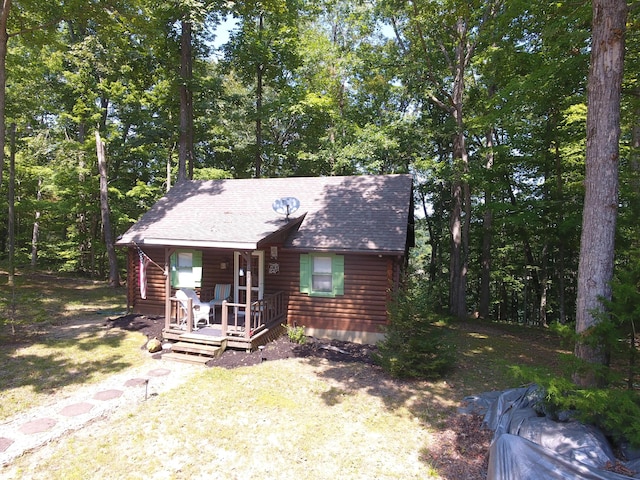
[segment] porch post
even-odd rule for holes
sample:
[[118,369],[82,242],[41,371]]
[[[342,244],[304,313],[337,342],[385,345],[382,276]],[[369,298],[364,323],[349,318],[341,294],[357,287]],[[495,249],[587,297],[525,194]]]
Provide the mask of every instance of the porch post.
[[[228,324],[228,303],[226,299],[222,301],[221,323],[221,334],[222,338],[227,336]],[[233,307],[236,308],[238,307]]]
[[171,315],[171,277],[169,269],[170,269],[170,257],[173,250],[169,248],[165,248],[165,263],[164,267],[165,285],[165,328],[167,331],[170,327]]
[[250,331],[252,327],[251,323],[251,308],[252,286],[252,254],[253,253],[249,252],[245,254],[247,258],[246,285],[246,295],[245,318],[245,330],[244,335],[246,339],[250,339]]
[[193,302],[192,298],[189,297],[187,300],[187,322],[186,329],[187,333],[191,333],[193,329],[194,324],[193,319]]

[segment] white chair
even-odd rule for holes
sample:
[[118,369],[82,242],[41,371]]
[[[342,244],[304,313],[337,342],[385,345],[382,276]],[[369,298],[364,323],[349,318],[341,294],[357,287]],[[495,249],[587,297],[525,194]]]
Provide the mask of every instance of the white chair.
[[194,323],[194,329],[198,328],[198,324],[203,320],[208,325],[210,325],[210,311],[211,307],[209,303],[200,301],[200,300],[195,291],[188,289],[182,289],[177,291],[176,292],[176,297],[180,302],[185,314],[188,312],[188,299],[192,300],[193,315]]

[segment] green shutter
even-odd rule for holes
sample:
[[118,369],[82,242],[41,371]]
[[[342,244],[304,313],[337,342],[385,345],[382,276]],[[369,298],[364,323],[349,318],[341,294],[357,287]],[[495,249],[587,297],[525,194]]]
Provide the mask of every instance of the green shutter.
[[309,294],[311,291],[311,278],[312,274],[311,269],[311,259],[310,255],[306,254],[300,254],[300,292]]
[[178,252],[176,251],[170,255],[170,270],[171,282],[171,286],[176,287],[178,286],[178,279],[177,262],[177,258]]
[[336,295],[344,295],[344,256],[338,255],[333,256],[332,263],[332,272],[333,294]]
[[202,251],[192,251],[192,276],[194,283],[193,288],[201,287],[202,281]]
[[[193,250],[177,250],[170,256],[170,267],[171,285],[176,288],[194,288],[201,287],[202,279],[202,252]],[[178,260],[178,255],[181,253],[191,253],[192,259],[191,281],[181,285],[179,279]]]

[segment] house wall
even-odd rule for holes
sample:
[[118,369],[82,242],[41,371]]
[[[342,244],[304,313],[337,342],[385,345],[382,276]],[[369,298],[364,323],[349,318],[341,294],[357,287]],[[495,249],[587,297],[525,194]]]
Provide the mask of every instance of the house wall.
[[[265,295],[282,291],[287,295],[288,324],[304,326],[306,334],[318,337],[327,337],[372,344],[382,337],[381,330],[387,323],[387,303],[389,299],[389,290],[397,283],[402,257],[344,254],[344,295],[333,298],[315,297],[300,293],[299,251],[279,249],[277,258],[270,258],[270,250],[267,246],[265,258]],[[129,276],[129,301],[135,313],[164,315],[164,278],[163,270],[151,264],[147,271],[147,300],[141,299],[137,282],[138,276],[137,253],[134,260],[130,261]],[[233,256],[228,252],[212,250],[203,250],[203,274],[202,289],[206,291],[213,288],[216,283],[233,283]],[[144,248],[146,254],[159,265],[164,266],[164,248]],[[269,273],[271,263],[277,266],[277,273]],[[227,262],[227,269],[221,269],[221,262]]]
[[341,339],[363,343],[374,343],[382,337],[381,330],[387,323],[387,303],[389,299],[389,290],[394,284],[398,267],[398,258],[387,256],[345,254],[344,265],[345,276],[344,281],[345,295],[332,298],[310,296],[300,292],[299,281],[300,276],[299,267],[300,251],[280,251],[277,260],[267,258],[266,267],[268,272],[269,263],[276,262],[279,266],[279,273],[275,274],[266,273],[265,287],[268,294],[281,290],[288,292],[288,324],[293,325],[304,326],[308,335]]
[[147,268],[147,298],[143,300],[140,296],[139,283],[139,268],[138,255],[135,249],[129,249],[129,264],[127,280],[128,290],[128,300],[129,308],[136,313],[164,315],[164,290],[165,286],[164,265],[164,248],[148,248],[144,247],[144,252],[155,263],[150,263]]

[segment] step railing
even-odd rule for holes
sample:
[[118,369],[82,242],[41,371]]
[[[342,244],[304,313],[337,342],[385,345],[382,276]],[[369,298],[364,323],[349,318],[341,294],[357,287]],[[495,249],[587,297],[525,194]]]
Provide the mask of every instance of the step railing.
[[246,314],[247,304],[243,304],[224,301],[222,305],[222,323],[221,328],[223,336],[234,336],[243,337],[248,340],[254,335],[264,329],[272,326],[283,319],[286,314],[286,304],[284,291],[267,295],[262,299],[251,303],[249,315]]

